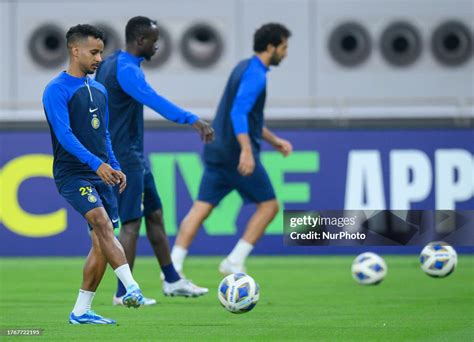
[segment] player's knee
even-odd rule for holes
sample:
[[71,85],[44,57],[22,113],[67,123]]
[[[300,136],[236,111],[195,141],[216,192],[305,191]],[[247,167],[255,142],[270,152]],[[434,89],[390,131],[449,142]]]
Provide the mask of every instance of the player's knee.
[[271,207],[271,211],[274,216],[278,213],[279,209],[279,205],[277,201],[275,200],[273,201],[272,202]]
[[161,210],[156,210],[146,215],[146,225],[147,229],[152,228],[157,226],[161,228],[162,229],[164,229],[163,216],[163,214]]
[[139,233],[141,220],[132,220],[134,221],[129,221],[124,223],[121,228],[120,235],[125,234],[131,236],[135,236],[137,237]]
[[166,232],[163,225],[161,224],[157,224],[159,225],[147,225],[146,230],[148,236],[151,236],[155,237],[155,236],[161,239],[167,238]]
[[267,201],[260,204],[260,208],[266,212],[271,216],[275,216],[278,213],[279,209],[279,205],[277,201],[275,200],[270,200],[272,201]]
[[168,238],[165,231],[164,226],[162,222],[160,222],[156,224],[147,224],[146,229],[147,236],[149,240],[152,244],[159,244],[164,243],[162,242],[168,239]]
[[187,216],[191,219],[196,219],[202,221],[206,219],[210,214],[212,212],[213,208],[210,204],[198,202],[196,202]]
[[94,230],[98,233],[106,232],[108,230],[112,227],[110,219],[107,216],[103,215],[97,215],[92,218],[91,222],[90,222]]
[[149,230],[147,230],[147,237],[151,244],[155,246],[158,245],[158,246],[162,246],[163,244],[168,242],[168,238],[164,230],[165,229],[158,228],[154,228],[156,229],[155,231]]

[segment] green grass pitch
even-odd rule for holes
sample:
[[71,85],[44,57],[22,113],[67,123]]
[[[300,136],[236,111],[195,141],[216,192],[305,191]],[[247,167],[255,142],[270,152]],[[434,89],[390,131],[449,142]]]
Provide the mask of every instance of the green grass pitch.
[[[42,328],[42,337],[20,337],[21,340],[91,341],[95,340],[162,341],[345,341],[474,341],[474,256],[459,256],[458,267],[452,275],[443,279],[436,279],[426,276],[419,267],[417,256],[384,256],[389,268],[387,278],[378,286],[360,286],[355,283],[350,274],[351,257],[340,256],[270,257],[251,257],[248,262],[248,270],[261,286],[260,301],[254,310],[246,314],[237,315],[226,312],[219,304],[216,294],[221,277],[217,270],[220,257],[189,257],[186,264],[187,276],[200,285],[209,287],[211,294],[200,298],[167,298],[162,295],[157,264],[154,259],[139,257],[136,262],[135,276],[147,296],[158,298],[157,306],[132,309],[111,306],[111,299],[116,284],[113,272],[109,268],[95,297],[93,308],[98,313],[117,320],[118,326],[72,326],[66,321],[74,303],[80,283],[83,258],[0,258],[0,328]],[[18,337],[7,338],[3,335],[0,340],[17,340]]]

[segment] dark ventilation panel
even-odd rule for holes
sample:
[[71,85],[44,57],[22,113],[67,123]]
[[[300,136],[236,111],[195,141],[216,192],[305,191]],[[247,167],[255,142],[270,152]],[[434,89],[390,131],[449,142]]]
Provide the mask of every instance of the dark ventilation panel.
[[28,50],[31,57],[35,63],[45,68],[56,68],[66,62],[68,55],[66,45],[65,32],[57,26],[49,24],[40,26],[34,30],[29,39],[28,44]]
[[395,22],[389,25],[382,33],[380,44],[381,52],[385,60],[392,65],[402,67],[408,66],[414,63],[418,58],[422,51],[422,44],[420,34],[416,27],[409,23],[400,21],[401,22]]
[[207,68],[212,66],[218,62],[223,52],[224,47],[223,40],[220,33],[213,27],[205,23],[199,23],[191,26],[186,30],[182,37],[180,46],[182,55],[187,62],[194,67],[199,68]]
[[329,37],[328,45],[330,53],[334,60],[340,64],[347,67],[354,67],[359,65],[366,61],[370,54],[372,46],[369,34],[365,27],[355,22],[346,22],[336,27],[332,32]]

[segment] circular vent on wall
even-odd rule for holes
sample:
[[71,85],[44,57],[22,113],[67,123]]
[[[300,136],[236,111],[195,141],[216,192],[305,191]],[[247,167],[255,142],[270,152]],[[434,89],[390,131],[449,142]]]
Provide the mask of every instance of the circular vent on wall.
[[472,38],[469,29],[463,23],[456,21],[449,21],[440,25],[434,30],[431,41],[431,45],[434,56],[441,64],[448,66],[457,66],[463,64],[471,57],[472,51]]
[[421,53],[422,47],[420,35],[416,27],[407,22],[394,22],[387,27],[382,33],[380,45],[382,54],[386,61],[395,66],[407,66],[412,64],[417,60]]
[[368,58],[371,52],[371,40],[368,31],[361,25],[355,22],[346,22],[336,27],[332,32],[329,37],[328,45],[331,56],[341,65],[349,67],[353,67],[361,64]]
[[33,31],[28,42],[28,50],[34,62],[46,68],[55,68],[66,62],[68,55],[66,45],[65,32],[59,27],[51,24],[47,24],[39,27]]
[[208,68],[215,64],[220,58],[223,52],[224,45],[223,44],[223,40],[220,33],[215,28],[208,24],[202,23],[191,25],[187,30],[186,30],[182,37],[180,46],[184,59],[191,65],[197,68]]

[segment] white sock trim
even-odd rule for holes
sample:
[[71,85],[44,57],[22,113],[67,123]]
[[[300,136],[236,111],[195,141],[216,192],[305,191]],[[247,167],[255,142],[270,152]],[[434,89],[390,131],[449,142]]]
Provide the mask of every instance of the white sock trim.
[[79,292],[75,305],[73,309],[73,312],[75,316],[80,316],[84,314],[89,310],[91,309],[92,302],[96,292],[92,292],[80,289]]
[[253,250],[254,246],[248,242],[242,239],[240,239],[234,248],[228,256],[228,260],[232,263],[238,265],[244,265],[246,259],[251,252]]
[[134,285],[138,286],[138,284],[134,279],[131,272],[130,268],[128,264],[124,264],[116,268],[114,271],[117,276],[123,284],[126,290],[129,286]]

